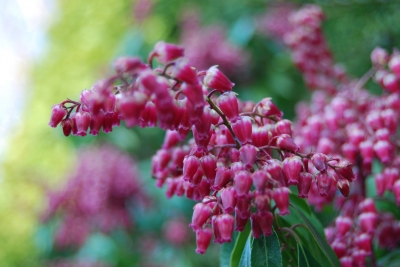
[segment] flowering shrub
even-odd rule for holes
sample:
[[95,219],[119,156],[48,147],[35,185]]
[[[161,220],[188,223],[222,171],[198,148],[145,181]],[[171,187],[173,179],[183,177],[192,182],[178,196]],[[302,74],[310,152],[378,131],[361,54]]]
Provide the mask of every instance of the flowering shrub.
[[[283,112],[267,97],[257,102],[241,101],[232,90],[234,85],[216,65],[199,71],[184,59],[184,47],[162,42],[156,44],[146,63],[135,57],[120,58],[114,63],[116,74],[98,82],[91,89],[82,91],[79,101],[66,100],[54,106],[49,125],[54,128],[61,124],[64,135],[97,135],[101,129],[107,133],[123,121],[127,127],[157,127],[166,130],[164,142],[152,159],[152,174],[158,187],[166,186],[166,197],[183,196],[196,201],[190,226],[196,234],[197,253],[205,253],[213,237],[216,243],[236,242],[234,248],[221,247],[231,253],[230,266],[265,266],[270,263],[274,266],[288,265],[293,266],[365,266],[367,255],[374,262],[372,250],[374,240],[382,247],[393,248],[398,242],[399,223],[390,213],[380,213],[373,200],[366,195],[366,177],[371,174],[373,161],[382,166],[382,171],[374,173],[379,197],[387,191],[394,192],[398,203],[400,198],[399,166],[396,151],[397,112],[400,107],[398,95],[398,83],[400,60],[396,51],[390,56],[378,47],[371,56],[375,67],[361,79],[351,79],[340,65],[335,64],[323,37],[321,26],[323,15],[317,6],[307,6],[290,15],[291,26],[286,26],[275,35],[283,37],[291,52],[293,61],[303,75],[306,85],[314,91],[311,105],[299,104],[296,124],[283,118]],[[323,229],[305,201],[300,198],[308,198],[310,204],[321,210],[326,204],[335,202],[341,213],[323,233]],[[386,92],[380,96],[370,95],[363,87],[372,74]]]

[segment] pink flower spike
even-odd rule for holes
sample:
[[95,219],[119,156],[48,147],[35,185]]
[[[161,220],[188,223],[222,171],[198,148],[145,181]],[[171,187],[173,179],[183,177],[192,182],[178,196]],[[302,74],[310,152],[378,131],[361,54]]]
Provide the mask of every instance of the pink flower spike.
[[172,44],[166,43],[161,41],[157,43],[156,44],[154,48],[155,55],[159,61],[160,63],[165,64],[171,61],[184,56],[184,48],[180,46]]
[[61,122],[67,113],[66,109],[64,108],[62,104],[58,104],[53,106],[50,120],[49,125],[50,126],[54,128]]
[[212,237],[213,234],[211,229],[209,228],[202,228],[197,230],[196,231],[196,243],[197,247],[196,249],[196,253],[200,254],[204,254],[210,244]]
[[230,81],[217,67],[218,66],[213,66],[207,70],[206,75],[204,79],[204,84],[209,88],[215,89],[221,92],[231,91],[233,86],[236,85]]

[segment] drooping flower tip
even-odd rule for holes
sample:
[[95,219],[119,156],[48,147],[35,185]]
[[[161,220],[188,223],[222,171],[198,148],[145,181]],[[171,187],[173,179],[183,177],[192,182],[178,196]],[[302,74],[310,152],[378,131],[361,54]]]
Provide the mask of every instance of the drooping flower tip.
[[215,89],[222,92],[231,91],[233,86],[236,85],[230,81],[217,67],[218,66],[213,66],[207,70],[206,75],[204,79],[204,84],[209,88]]
[[184,48],[180,46],[173,44],[167,43],[160,41],[155,45],[154,50],[155,55],[159,61],[163,64],[165,64],[171,61],[184,56]]

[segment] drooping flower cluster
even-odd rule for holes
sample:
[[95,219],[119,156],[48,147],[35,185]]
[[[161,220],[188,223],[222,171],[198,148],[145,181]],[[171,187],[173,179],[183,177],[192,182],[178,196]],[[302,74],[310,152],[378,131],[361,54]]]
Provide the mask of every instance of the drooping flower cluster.
[[330,93],[334,93],[338,84],[343,83],[347,79],[345,71],[341,65],[334,64],[331,53],[325,41],[321,27],[324,15],[320,7],[313,5],[307,5],[297,11],[292,13],[288,18],[293,28],[285,34],[284,41],[291,51],[292,59],[297,67],[302,72],[305,84],[310,89],[314,90],[318,89]]
[[[214,241],[219,243],[230,242],[233,230],[242,231],[250,218],[254,237],[271,234],[273,216],[271,203],[273,199],[281,215],[289,214],[289,186],[297,186],[300,197],[307,197],[312,181],[315,180],[320,194],[325,196],[343,181],[341,192],[347,195],[351,181],[355,178],[349,163],[320,153],[302,154],[292,135],[291,122],[282,118],[283,114],[268,97],[257,103],[239,101],[235,93],[231,92],[234,85],[218,68],[214,66],[205,71],[198,71],[182,60],[183,50],[180,46],[159,42],[149,57],[149,65],[144,64],[138,58],[120,58],[115,65],[117,75],[97,84],[90,90],[82,91],[81,102],[65,101],[54,107],[50,125],[55,126],[60,122],[66,135],[66,121],[70,122],[71,133],[83,136],[89,128],[99,130],[102,125],[104,131],[106,119],[114,121],[124,120],[127,126],[159,127],[167,130],[164,144],[153,158],[152,174],[158,186],[167,185],[167,197],[184,195],[199,202],[194,208],[191,226],[196,233],[197,253],[204,253],[214,234]],[[151,69],[154,57],[162,64],[162,68]],[[184,142],[190,130],[193,134],[193,138]],[[103,117],[103,124],[97,123],[98,116]]]
[[49,204],[44,216],[45,221],[59,213],[62,217],[61,222],[55,234],[55,242],[57,246],[61,247],[82,245],[91,231],[96,230],[107,232],[117,227],[133,228],[133,222],[129,213],[127,201],[134,201],[138,204],[144,200],[144,196],[140,188],[136,167],[133,161],[128,156],[109,146],[87,149],[80,152],[78,159],[78,165],[75,172],[69,177],[66,185],[61,190],[49,193]]
[[221,25],[211,25],[207,27],[201,27],[199,20],[199,14],[194,10],[187,10],[182,20],[180,42],[185,48],[185,57],[189,58],[190,65],[198,69],[205,69],[213,65],[218,65],[221,71],[229,77],[243,77],[248,72],[250,55],[244,50],[230,42],[227,38],[226,30]]
[[[295,63],[299,68],[307,85],[312,89],[320,89],[313,93],[310,104],[300,103],[297,108],[297,121],[294,127],[295,142],[305,151],[317,151],[343,159],[342,161],[351,163],[358,178],[352,192],[347,191],[347,183],[337,183],[338,188],[344,189],[352,196],[345,200],[337,196],[338,207],[341,212],[334,225],[327,229],[327,237],[336,253],[341,260],[343,266],[364,266],[366,257],[371,255],[371,245],[374,241],[381,247],[392,247],[399,241],[396,237],[398,232],[399,222],[389,215],[377,211],[371,199],[366,199],[366,178],[373,173],[378,197],[387,192],[393,192],[398,205],[400,205],[400,190],[398,144],[397,126],[399,122],[400,102],[399,93],[400,69],[400,57],[396,49],[391,56],[383,48],[376,48],[371,55],[373,67],[365,76],[358,80],[344,79],[347,75],[341,71],[339,76],[336,71],[329,52],[324,43],[320,28],[320,23],[323,15],[318,7],[308,6],[291,15],[291,19],[295,26],[293,31],[285,37],[293,54]],[[330,192],[327,198],[321,198],[316,185],[313,181],[308,201],[320,209],[326,204],[332,202],[335,196],[335,191]],[[381,95],[373,95],[363,88],[365,84],[372,77],[384,89]],[[322,70],[325,82],[316,86],[310,83],[310,75],[318,75]],[[383,167],[381,171],[371,169],[374,161]],[[317,51],[324,51],[321,55],[317,55]],[[317,44],[325,48],[318,49]],[[300,39],[292,36],[300,36]]]

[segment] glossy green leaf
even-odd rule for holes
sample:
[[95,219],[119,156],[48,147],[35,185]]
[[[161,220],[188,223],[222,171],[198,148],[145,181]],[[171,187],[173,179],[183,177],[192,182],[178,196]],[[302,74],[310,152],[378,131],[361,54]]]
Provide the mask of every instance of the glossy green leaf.
[[314,258],[309,252],[309,251],[300,244],[298,242],[297,246],[298,258],[298,266],[301,267],[319,267],[321,266]]
[[232,242],[227,243],[223,243],[220,248],[220,267],[230,267],[230,260],[232,252],[234,248],[236,239],[238,237],[235,237],[235,233],[234,232]]
[[326,258],[326,265],[324,266],[340,266],[340,263],[336,255],[332,249],[327,242],[323,232],[321,234],[321,230],[317,230],[314,224],[317,225],[318,220],[314,217],[308,216],[306,214],[307,211],[303,212],[303,210],[297,204],[296,206],[296,202],[292,202],[292,206],[298,213],[301,217],[304,222],[309,229],[313,239],[315,240],[322,252]]
[[251,236],[249,235],[245,244],[240,260],[238,267],[251,267]]
[[249,237],[251,228],[250,226],[250,222],[248,222],[242,232],[238,234],[230,259],[230,266],[233,267],[238,267],[242,257],[243,252],[247,243],[247,241]]
[[264,236],[253,240],[252,244],[251,255],[251,267],[277,267],[282,266],[282,257],[280,249],[281,249],[278,237],[275,230],[272,235],[266,237]]

